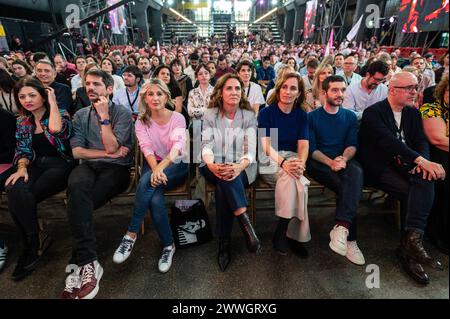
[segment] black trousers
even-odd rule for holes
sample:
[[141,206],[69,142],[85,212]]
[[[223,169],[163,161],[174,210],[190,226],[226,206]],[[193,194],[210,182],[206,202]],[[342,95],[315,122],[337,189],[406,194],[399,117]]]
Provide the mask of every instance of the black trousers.
[[4,188],[5,183],[9,176],[15,172],[15,168],[13,166],[2,173],[0,173],[0,191],[2,191],[6,188]]
[[36,235],[39,231],[37,213],[37,204],[46,199],[66,189],[69,175],[74,166],[74,161],[68,162],[60,157],[40,157],[35,159],[28,169],[29,180],[26,183],[23,178],[19,179],[14,185],[9,185],[6,189],[8,200],[9,210],[16,225],[24,238]]
[[80,266],[82,266],[97,259],[96,246],[96,239],[94,230],[93,215],[93,211],[101,207],[111,199],[122,192],[126,190],[129,184],[130,176],[128,167],[115,164],[98,162],[85,162],[74,169],[70,175],[67,188],[68,206],[67,212],[73,239],[73,254],[71,262],[76,263]]
[[450,196],[449,185],[449,153],[441,150],[431,145],[430,148],[431,160],[441,164],[444,168],[446,173],[446,177],[444,181],[435,181],[435,193],[434,202],[428,219],[427,234],[431,239],[443,241],[448,244],[449,238],[449,226],[448,222],[449,212],[449,200]]
[[336,172],[332,171],[328,166],[312,159],[310,159],[307,164],[307,173],[314,179],[321,184],[332,190],[336,195],[336,210],[335,217],[336,221],[344,221],[350,223],[348,240],[353,241],[357,239],[357,220],[356,222],[358,208],[362,193],[363,185],[363,172],[359,163],[353,159],[348,162],[346,169]]
[[416,230],[424,232],[429,214],[433,204],[434,196],[434,181],[430,181],[423,179],[421,174],[411,174],[393,166],[388,166],[382,174],[374,182],[375,187],[385,192],[401,202],[402,229],[407,230]]
[[[0,191],[3,191],[4,189],[4,185],[8,177],[13,173],[14,173],[15,169],[13,167],[9,169],[0,174]],[[0,236],[0,245],[2,245],[3,241],[2,236]]]

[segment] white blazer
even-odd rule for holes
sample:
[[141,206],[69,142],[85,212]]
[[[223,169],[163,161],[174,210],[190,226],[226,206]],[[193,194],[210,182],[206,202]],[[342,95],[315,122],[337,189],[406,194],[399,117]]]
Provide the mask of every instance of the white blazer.
[[[244,159],[248,159],[251,163],[245,171],[250,185],[256,178],[257,171],[256,158],[257,136],[257,120],[253,111],[238,109],[234,119],[230,125],[227,118],[220,113],[218,108],[206,109],[203,119],[203,124],[201,150],[202,156],[205,154],[214,155],[214,163],[238,163]],[[204,161],[199,166],[205,166]]]

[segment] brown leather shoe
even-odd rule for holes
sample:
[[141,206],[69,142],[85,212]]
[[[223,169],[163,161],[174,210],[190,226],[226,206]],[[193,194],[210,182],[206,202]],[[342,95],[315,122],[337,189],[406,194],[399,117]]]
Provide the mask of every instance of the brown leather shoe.
[[48,234],[45,230],[40,230],[39,233],[39,244],[38,255],[41,256],[46,252],[53,242],[53,240]]
[[444,269],[441,262],[431,257],[427,252],[423,246],[423,234],[415,230],[408,230],[404,235],[401,241],[401,245],[402,249],[407,256],[422,264],[427,265],[435,269],[443,271]]
[[407,274],[417,282],[424,285],[429,284],[430,280],[428,275],[425,271],[421,264],[417,262],[413,259],[408,256],[406,252],[401,248],[403,247],[399,247],[396,252],[397,256],[400,260],[403,267],[403,268]]

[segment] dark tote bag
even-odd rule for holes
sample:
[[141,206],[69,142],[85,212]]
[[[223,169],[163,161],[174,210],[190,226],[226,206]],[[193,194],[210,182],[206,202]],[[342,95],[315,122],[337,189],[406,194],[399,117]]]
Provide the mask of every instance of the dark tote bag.
[[212,240],[212,233],[208,215],[204,204],[201,199],[196,199],[194,200],[177,200],[172,207],[172,212],[170,220],[170,223],[176,247],[179,248],[184,248],[197,246]]

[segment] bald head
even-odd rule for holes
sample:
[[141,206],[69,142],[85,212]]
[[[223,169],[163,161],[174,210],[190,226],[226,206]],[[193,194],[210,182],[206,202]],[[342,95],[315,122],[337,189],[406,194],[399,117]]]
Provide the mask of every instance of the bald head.
[[393,75],[390,80],[390,87],[401,86],[414,85],[418,84],[418,82],[417,78],[413,73],[409,72],[400,72]]
[[390,81],[389,88],[389,94],[388,98],[391,105],[395,105],[400,107],[409,106],[414,106],[418,95],[418,82],[417,77],[413,74],[409,72],[399,72],[401,73],[394,74]]

